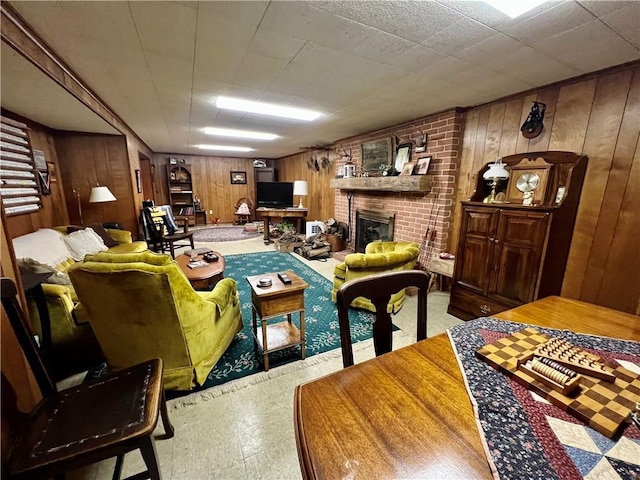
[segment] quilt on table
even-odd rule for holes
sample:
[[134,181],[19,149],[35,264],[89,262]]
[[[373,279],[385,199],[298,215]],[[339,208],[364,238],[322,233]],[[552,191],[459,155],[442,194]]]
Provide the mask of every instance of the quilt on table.
[[[476,357],[475,352],[481,347],[530,326],[523,324],[487,318],[480,318],[449,329],[448,334],[466,383],[489,460],[496,478],[505,479],[609,479],[640,480],[640,429],[632,423],[623,428],[620,438],[609,439],[516,382]],[[556,330],[535,326],[536,330],[567,341],[606,360],[615,360],[629,370],[640,374],[640,343],[631,341],[579,334],[564,330]]]

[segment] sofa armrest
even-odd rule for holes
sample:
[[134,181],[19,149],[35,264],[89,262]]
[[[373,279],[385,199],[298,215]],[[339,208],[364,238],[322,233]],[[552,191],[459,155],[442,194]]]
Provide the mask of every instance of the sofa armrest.
[[413,252],[409,251],[396,251],[398,252],[380,253],[374,253],[364,254],[360,253],[350,254],[346,256],[344,262],[349,270],[359,270],[387,268],[391,269],[405,264],[416,258]]
[[226,278],[221,280],[215,285],[214,289],[205,296],[203,296],[206,301],[213,303],[216,305],[220,315],[223,315],[227,308],[234,305],[239,301],[236,281],[230,278]]
[[132,234],[130,231],[115,229],[106,229],[107,233],[118,243],[132,243]]

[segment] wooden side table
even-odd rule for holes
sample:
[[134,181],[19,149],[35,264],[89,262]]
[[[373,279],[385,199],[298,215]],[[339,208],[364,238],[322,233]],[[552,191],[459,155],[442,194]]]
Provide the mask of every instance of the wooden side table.
[[[301,345],[301,358],[305,359],[304,289],[308,288],[308,284],[291,270],[283,271],[291,280],[291,284],[284,284],[280,279],[277,273],[267,273],[246,278],[252,289],[252,316],[254,337],[257,345],[263,352],[264,365],[265,371],[269,371],[269,364],[268,353],[297,345]],[[287,315],[286,321],[269,325],[267,320]],[[259,280],[267,278],[271,280],[271,285],[267,287],[260,287]],[[299,329],[292,321],[292,314],[299,313]],[[261,335],[258,335],[257,326],[257,315],[261,321]]]
[[[207,266],[194,269],[189,268],[190,256],[185,254],[180,254],[175,259],[180,268],[184,273],[195,290],[209,290],[219,281],[224,278],[224,273],[226,265],[224,258],[219,252],[213,251],[211,252],[218,256],[218,261],[209,263]],[[199,254],[197,260],[203,260],[203,255]]]

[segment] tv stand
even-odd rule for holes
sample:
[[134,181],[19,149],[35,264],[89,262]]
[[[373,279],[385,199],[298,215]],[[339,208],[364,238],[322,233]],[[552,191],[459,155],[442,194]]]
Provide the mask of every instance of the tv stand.
[[259,207],[255,212],[258,219],[262,217],[264,224],[264,244],[270,244],[269,229],[271,218],[292,218],[296,219],[297,226],[296,229],[298,233],[301,233],[303,221],[307,214],[308,209],[290,208],[271,208]]

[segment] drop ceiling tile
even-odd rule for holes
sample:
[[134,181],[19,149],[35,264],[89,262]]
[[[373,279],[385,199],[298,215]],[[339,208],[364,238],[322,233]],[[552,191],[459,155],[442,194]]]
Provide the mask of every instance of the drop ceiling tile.
[[594,15],[587,11],[575,2],[566,2],[550,8],[539,14],[513,25],[507,26],[501,29],[504,33],[508,34],[515,39],[529,45],[534,44],[539,41],[562,33],[573,28],[587,23],[594,20]]
[[636,1],[627,3],[630,5],[603,16],[600,19],[607,25],[620,34],[626,39],[633,43],[636,47],[640,47],[640,2]]
[[313,7],[322,9],[331,13],[406,39],[418,43],[446,28],[462,18],[460,14],[435,2],[428,1],[420,2],[411,2],[401,1],[391,2],[378,0],[376,1],[322,2],[315,2]]
[[490,61],[497,57],[507,55],[523,46],[520,42],[502,33],[496,33],[496,34],[472,46],[460,51],[456,52],[455,57],[468,61],[475,64],[482,64]]
[[[344,17],[338,16],[314,7],[316,4],[309,2],[275,2],[268,11],[261,25],[261,30],[266,30],[310,41],[318,45],[383,63],[388,63],[389,59],[401,54],[413,47],[414,43],[400,37]],[[301,20],[295,22],[287,21],[292,13]]]
[[415,44],[413,47],[398,55],[389,57],[385,63],[398,67],[409,72],[416,72],[440,60],[444,59],[447,55],[438,52],[420,44]]
[[591,12],[599,16],[607,15],[617,10],[622,9],[626,7],[630,4],[635,3],[636,0],[628,1],[616,1],[610,0],[606,1],[598,0],[581,0],[576,3],[578,3]]
[[173,57],[182,57],[192,60],[196,26],[197,22],[197,11],[180,4],[169,2],[131,2],[130,6],[142,47],[146,51],[159,54],[166,54]]
[[424,70],[431,70],[436,78],[448,80],[458,75],[467,70],[475,67],[475,65],[469,62],[452,56],[447,57],[434,63]]
[[279,32],[271,31],[265,28],[259,28],[255,33],[247,49],[247,53],[259,56],[267,56],[274,59],[278,59],[283,64],[289,62],[301,49],[308,40]]
[[440,4],[465,16],[488,26],[494,26],[504,22],[507,17],[506,15],[485,2],[479,1],[442,0],[437,0]]
[[536,50],[543,52],[583,72],[588,72],[634,60],[640,57],[640,52],[620,36],[598,20],[594,20],[555,36],[541,40],[533,45]]
[[288,92],[293,95],[319,100],[329,105],[341,104],[351,96],[364,94],[386,83],[403,74],[391,66],[379,64],[368,60],[311,44],[307,44],[290,64],[279,78],[274,81],[272,90],[284,93]]
[[578,75],[582,72],[571,66],[554,59],[528,46],[523,46],[510,54],[497,57],[493,60],[486,62],[485,66],[490,69],[500,72],[534,86],[541,86],[556,81]]
[[496,33],[494,30],[474,20],[463,18],[452,25],[423,41],[422,44],[432,49],[445,54],[455,55],[460,51],[470,47],[477,43],[487,39]]

